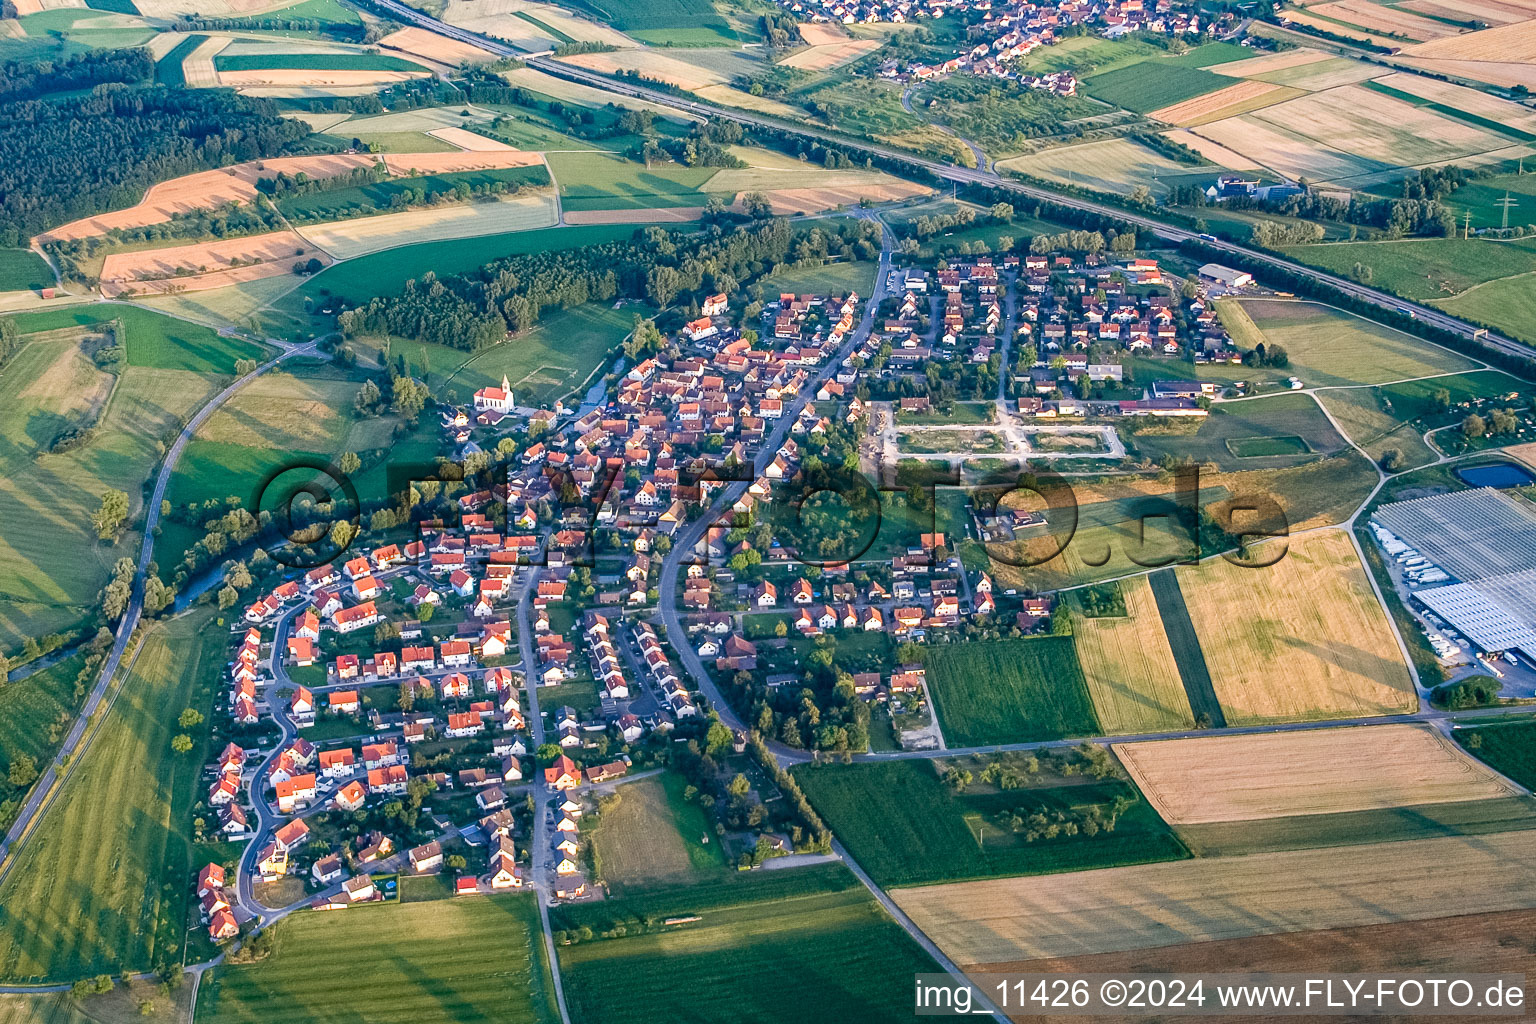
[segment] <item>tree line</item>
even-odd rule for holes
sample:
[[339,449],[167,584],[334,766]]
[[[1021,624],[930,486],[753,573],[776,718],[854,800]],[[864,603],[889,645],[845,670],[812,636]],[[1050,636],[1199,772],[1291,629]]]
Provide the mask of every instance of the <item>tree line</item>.
[[0,103],[35,98],[54,92],[88,89],[107,83],[131,84],[150,81],[153,77],[154,63],[148,49],[137,48],[95,51],[60,59],[28,60],[11,60],[0,63]]

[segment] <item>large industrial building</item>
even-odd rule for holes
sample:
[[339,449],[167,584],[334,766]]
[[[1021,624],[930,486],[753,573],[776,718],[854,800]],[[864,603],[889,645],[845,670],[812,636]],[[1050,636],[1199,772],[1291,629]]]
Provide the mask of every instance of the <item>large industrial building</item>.
[[1404,569],[1415,599],[1485,652],[1514,652],[1536,665],[1536,510],[1527,502],[1489,487],[1424,497],[1383,505],[1370,522],[1384,548]]

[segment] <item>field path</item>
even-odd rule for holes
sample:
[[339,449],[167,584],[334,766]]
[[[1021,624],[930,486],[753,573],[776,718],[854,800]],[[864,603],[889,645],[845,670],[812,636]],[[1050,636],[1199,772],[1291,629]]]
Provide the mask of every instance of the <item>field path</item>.
[[159,524],[161,505],[177,462],[187,443],[211,414],[249,383],[292,356],[314,353],[318,338],[302,345],[280,345],[280,353],[228,385],[193,415],[167,451],[150,498],[145,504],[146,513],[141,548],[132,587],[132,597],[117,627],[116,637],[95,685],[80,710],[68,735],[38,781],[0,845],[0,882],[14,863],[13,853],[82,759],[75,755],[82,752],[107,716],[97,714],[140,622],[143,609],[144,585],[153,558],[156,528]]

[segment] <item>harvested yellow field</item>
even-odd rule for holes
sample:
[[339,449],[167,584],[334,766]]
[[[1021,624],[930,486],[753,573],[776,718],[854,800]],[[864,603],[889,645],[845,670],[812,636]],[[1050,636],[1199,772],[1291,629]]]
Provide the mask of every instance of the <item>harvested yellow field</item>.
[[1382,85],[1417,96],[1530,133],[1536,133],[1536,111],[1521,104],[1501,99],[1479,90],[1415,74],[1395,73],[1376,80]]
[[150,53],[153,58],[157,61],[168,55],[178,45],[182,42],[184,37],[177,33],[161,32],[154,35],[144,46]]
[[563,62],[604,74],[630,72],[686,90],[693,91],[714,85],[722,85],[729,81],[726,77],[710,69],[683,61],[652,50],[624,50],[615,52],[583,54],[560,58]]
[[231,41],[228,37],[213,36],[206,39],[191,51],[183,60],[183,75],[187,88],[212,88],[220,85],[219,74],[214,66],[214,57],[229,45]]
[[1066,146],[1054,146],[1034,153],[998,161],[999,169],[1018,171],[1046,179],[1124,195],[1139,186],[1147,186],[1157,194],[1167,194],[1167,186],[1159,183],[1160,179],[1189,172],[1191,168],[1130,139],[1118,138]]
[[1223,76],[1245,78],[1262,74],[1320,62],[1332,59],[1332,54],[1306,47],[1301,47],[1215,65],[1204,69]]
[[65,240],[100,235],[114,228],[140,227],[169,221],[173,215],[209,209],[231,202],[243,203],[252,201],[258,192],[254,184],[263,177],[273,177],[280,172],[292,175],[302,172],[313,178],[331,177],[375,164],[378,158],[367,154],[335,154],[311,156],[276,158],[233,165],[226,168],[195,173],[156,184],[147,191],[144,199],[133,207],[72,222],[38,236],[40,240]]
[[556,5],[525,0],[449,0],[441,18],[449,24],[504,40],[519,48],[534,51],[553,48],[564,41],[542,28],[536,22],[578,41],[597,42],[620,47],[636,47],[638,43],[616,29],[578,16]]
[[853,206],[866,199],[875,203],[896,201],[932,193],[932,188],[892,178],[889,183],[858,186],[777,190],[767,193],[773,213],[789,215],[820,212],[842,206]]
[[704,207],[668,207],[664,208],[567,211],[564,215],[564,220],[567,225],[684,223],[699,219],[704,212]]
[[700,98],[716,103],[797,121],[802,121],[808,116],[805,110],[765,96],[753,96],[749,92],[719,83],[694,90]]
[[480,47],[416,27],[407,27],[387,35],[377,41],[379,46],[447,65],[455,66],[470,63],[495,61],[496,56]]
[[1536,20],[1506,25],[1446,38],[1438,38],[1403,50],[1403,56],[1432,59],[1523,64],[1536,63]]
[[314,132],[321,133],[348,120],[353,115],[345,112],[334,113],[330,112],[286,112],[281,115],[305,122]]
[[549,194],[513,196],[495,201],[423,209],[304,227],[303,233],[309,241],[339,259],[347,259],[409,243],[470,237],[553,226],[557,220],[555,201]]
[[[390,174],[403,175],[414,173],[427,174],[448,173],[529,166],[543,163],[543,153],[515,150],[508,148],[500,150],[396,154],[385,154],[382,158]],[[463,133],[480,139],[472,133]]]
[[1524,795],[1520,789],[1462,753],[1458,746],[1429,726],[1405,724],[1245,735],[1229,735],[1115,745],[1115,752],[1165,822],[1178,825],[1355,811]]
[[[18,17],[24,17],[31,14],[40,13],[44,8],[39,0],[15,0],[15,5]],[[84,7],[83,0],[81,0],[79,6]]]
[[0,21],[0,38],[4,38],[21,39],[26,38],[26,33],[17,19],[4,19]]
[[210,289],[291,272],[294,262],[306,263],[312,258],[328,266],[331,259],[293,231],[283,231],[234,239],[107,255],[101,274],[101,292],[110,297],[128,292],[153,294]]
[[1256,110],[1302,94],[1300,90],[1284,88],[1267,82],[1244,80],[1228,87],[1153,111],[1148,116],[1174,125],[1191,126]]
[[177,16],[196,14],[207,19],[239,18],[277,10],[295,5],[302,0],[141,0],[136,0],[134,5],[145,18],[173,19]]
[[899,180],[883,173],[870,171],[828,170],[803,165],[799,170],[777,167],[729,169],[720,170],[699,187],[700,192],[713,192],[763,191],[820,187],[836,187],[890,184]]
[[701,119],[663,105],[619,96],[593,87],[559,78],[529,67],[521,67],[501,72],[501,77],[512,85],[521,86],[554,98],[588,107],[603,107],[612,102],[629,109],[644,109],[673,121],[693,122]]
[[218,85],[238,89],[263,88],[327,88],[331,87],[360,88],[381,86],[429,76],[431,72],[425,69],[417,71],[282,69],[253,70],[217,72]]
[[845,39],[839,42],[822,45],[815,45],[799,51],[780,61],[782,65],[810,71],[822,71],[834,69],[857,60],[880,46],[879,42],[871,39],[865,40]]
[[1139,576],[1120,582],[1127,614],[1122,617],[1091,618],[1073,614],[1073,638],[1087,687],[1102,728],[1106,734],[1142,733],[1193,728],[1195,719],[1147,577]]
[[1382,75],[1383,69],[1379,66],[1348,58],[1339,57],[1320,62],[1267,72],[1254,76],[1271,83],[1300,89],[1310,92],[1318,92],[1367,80]]
[[1502,450],[1505,454],[1531,467],[1536,468],[1536,442],[1532,442],[1508,447]]
[[1370,170],[1372,166],[1300,135],[1259,120],[1256,115],[1244,115],[1202,125],[1193,130],[1195,134],[1227,149],[1237,152],[1258,167],[1269,168],[1293,180],[1304,175],[1315,181],[1334,181]]
[[1448,118],[1433,111],[1361,86],[1350,85],[1298,98],[1247,116],[1296,133],[1341,152],[1381,164],[1412,165],[1482,153],[1510,145],[1510,139],[1479,127]]
[[497,152],[514,151],[515,147],[458,126],[453,126],[427,131],[427,135],[441,140],[468,152]]
[[[1524,909],[1536,906],[1536,847],[1527,831],[1476,836],[1450,837],[1167,863],[894,890],[890,896],[941,949],[963,967],[1177,945],[1187,943]],[[1496,880],[1496,884],[1468,884],[1468,879]]]
[[1462,29],[1392,7],[1370,3],[1366,0],[1338,0],[1307,8],[1311,12],[1361,27],[1416,41],[1434,40],[1458,34]]
[[1402,45],[1402,40],[1393,38],[1361,29],[1353,29],[1340,23],[1311,15],[1299,10],[1285,8],[1280,11],[1281,24],[1292,22],[1350,39],[1369,42],[1377,45],[1390,47]]
[[1287,554],[1265,569],[1242,568],[1220,558],[1176,569],[1177,578],[1218,698],[1229,725],[1239,725],[1411,712],[1417,709],[1417,696],[1396,639],[1345,530],[1326,530],[1289,538]]
[[1408,57],[1398,59],[1400,63],[1429,73],[1467,79],[1505,88],[1523,87],[1536,92],[1536,63],[1439,59]]
[[842,26],[831,22],[801,22],[798,26],[798,32],[804,42],[809,46],[832,45],[847,41],[851,38]]
[[1164,137],[1188,147],[1212,163],[1231,170],[1242,170],[1257,169],[1259,165],[1251,159],[1237,152],[1185,129],[1176,129],[1161,133]]
[[1536,17],[1536,5],[1518,3],[1505,0],[1408,0],[1398,5],[1402,8],[1435,17],[1447,18],[1458,21],[1481,21],[1491,26],[1497,26],[1516,23]]

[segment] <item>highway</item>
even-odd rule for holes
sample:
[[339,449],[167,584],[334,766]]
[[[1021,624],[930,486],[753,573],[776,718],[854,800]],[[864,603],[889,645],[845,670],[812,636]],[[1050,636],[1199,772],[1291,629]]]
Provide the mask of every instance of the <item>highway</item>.
[[1478,342],[1503,354],[1531,360],[1531,347],[1468,323],[1427,305],[1418,304],[1318,269],[1300,264],[1266,250],[1201,236],[1198,232],[1162,223],[1155,217],[1005,178],[992,171],[960,167],[753,112],[715,106],[669,92],[615,79],[544,56],[530,55],[503,42],[440,21],[395,0],[369,0],[374,5],[401,20],[506,57],[517,59],[539,71],[601,90],[676,109],[696,117],[715,117],[755,126],[791,132],[841,147],[903,162],[943,180],[1010,191],[1020,195],[1124,221],[1170,242],[1198,241],[1215,251],[1239,255],[1316,280],[1381,309],[1413,315],[1418,321]]

